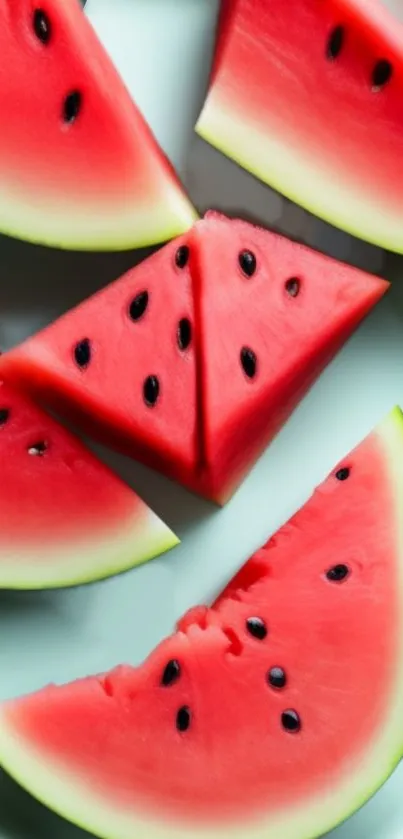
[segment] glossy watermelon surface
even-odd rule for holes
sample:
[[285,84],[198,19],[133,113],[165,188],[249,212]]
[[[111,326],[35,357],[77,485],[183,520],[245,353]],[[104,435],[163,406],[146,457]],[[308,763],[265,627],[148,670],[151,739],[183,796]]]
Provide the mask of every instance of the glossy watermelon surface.
[[325,220],[361,238],[395,251],[403,252],[401,217],[403,205],[403,181],[400,176],[403,147],[403,28],[378,0],[292,0],[286,3],[276,0],[268,4],[263,0],[227,0],[223,4],[219,34],[210,90],[196,129],[203,137],[265,182]]
[[[111,445],[124,450],[179,479],[195,474],[198,454],[197,430],[196,364],[192,329],[194,322],[192,289],[187,246],[181,238],[168,245],[136,268],[77,307],[30,341],[16,349],[16,355],[2,357],[14,381],[25,382],[23,386],[83,424],[88,432],[97,433]],[[184,349],[179,344],[180,321],[190,324],[190,341]]]
[[315,380],[387,289],[385,281],[347,266],[290,240],[239,220],[230,220],[210,212],[199,226],[198,267],[195,286],[201,330],[200,345],[200,366],[205,474],[209,493],[215,498],[224,500],[230,496],[267,445],[276,435]]
[[23,239],[64,248],[110,250],[131,248],[165,240],[192,226],[195,213],[172,169],[109,59],[77,0],[44,0],[39,4],[30,0],[0,0],[0,108],[7,115],[0,138],[1,172],[0,231]]
[[103,676],[90,677],[62,687],[50,686],[35,694],[4,703],[0,712],[0,761],[6,770],[35,796],[62,815],[105,839],[227,838],[230,834],[243,839],[306,839],[324,833],[357,809],[386,779],[402,755],[403,670],[402,613],[403,584],[402,529],[403,479],[403,418],[397,408],[335,468],[302,509],[246,564],[211,608],[201,606],[185,616],[174,633],[139,667],[122,666]]
[[99,579],[130,568],[156,556],[177,544],[175,536],[136,494],[91,453],[78,439],[33,404],[24,395],[0,382],[0,459],[2,480],[0,491],[0,588],[32,589],[64,586]]
[[321,371],[387,289],[387,283],[265,230],[211,212],[190,231],[42,331],[1,358],[1,373],[83,426],[87,432],[221,504],[229,498]]

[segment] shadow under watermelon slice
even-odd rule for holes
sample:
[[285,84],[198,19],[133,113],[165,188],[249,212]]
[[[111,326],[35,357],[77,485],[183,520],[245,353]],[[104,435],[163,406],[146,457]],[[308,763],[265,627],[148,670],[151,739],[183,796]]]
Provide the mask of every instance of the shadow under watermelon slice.
[[339,464],[300,511],[252,558],[253,572],[244,571],[211,608],[199,608],[178,625],[180,630],[162,642],[140,668],[120,667],[107,674],[44,690],[6,703],[0,709],[0,764],[23,786],[51,809],[104,839],[259,839],[310,839],[332,828],[364,803],[388,777],[402,755],[403,671],[403,417],[397,408]]

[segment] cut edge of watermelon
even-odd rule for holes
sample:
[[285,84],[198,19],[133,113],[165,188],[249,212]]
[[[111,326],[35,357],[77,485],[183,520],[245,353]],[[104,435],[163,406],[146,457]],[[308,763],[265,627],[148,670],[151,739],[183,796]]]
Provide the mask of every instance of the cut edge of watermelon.
[[[159,517],[143,503],[136,499],[136,506],[129,520],[115,524],[109,534],[101,533],[99,538],[76,541],[64,546],[57,544],[46,546],[16,548],[15,552],[10,554],[10,561],[0,563],[0,589],[30,590],[68,587],[98,581],[129,570],[161,555],[179,544],[179,539]],[[56,561],[51,561],[54,554]]]
[[[83,777],[75,777],[60,764],[42,757],[20,734],[13,724],[12,705],[5,703],[0,710],[0,764],[8,774],[40,801],[63,817],[105,839],[141,839],[146,836],[150,839],[188,839],[192,835],[198,839],[228,839],[228,826],[207,826],[193,829],[189,826],[157,821],[136,813],[122,813],[121,809],[109,805],[102,794],[88,788]],[[333,792],[321,790],[317,800],[311,798],[290,810],[281,813],[276,817],[233,826],[230,830],[232,839],[278,839],[279,834],[285,839],[306,839],[323,834],[344,820],[366,802],[379,787],[379,778],[386,780],[402,757],[403,745],[397,733],[401,732],[401,721],[403,709],[403,631],[400,631],[397,651],[395,688],[390,694],[390,706],[387,718],[367,751],[351,762],[351,770]],[[398,524],[398,565],[401,581],[400,591],[403,607],[403,516],[398,514],[403,508],[403,416],[400,408],[395,408],[374,430],[385,456],[396,502],[396,520]],[[357,773],[357,765],[362,768]]]
[[[338,178],[335,172],[333,178],[326,167],[320,168],[320,162],[285,142],[282,138],[271,137],[246,120],[244,115],[237,112],[234,102],[227,102],[213,84],[195,127],[196,133],[205,141],[264,183],[310,213],[357,238],[396,253],[403,253],[403,228],[400,215],[396,212],[385,213],[385,207],[368,200],[365,194],[355,193]],[[326,182],[326,191],[322,189]]]
[[190,229],[199,217],[196,210],[179,186],[167,180],[160,193],[152,196],[152,200],[147,202],[132,201],[120,207],[113,204],[107,212],[99,203],[91,207],[86,202],[81,206],[72,206],[67,202],[59,206],[36,202],[34,207],[24,195],[18,196],[4,189],[0,202],[0,227],[3,234],[35,244],[68,250],[121,251],[150,246],[175,238]]

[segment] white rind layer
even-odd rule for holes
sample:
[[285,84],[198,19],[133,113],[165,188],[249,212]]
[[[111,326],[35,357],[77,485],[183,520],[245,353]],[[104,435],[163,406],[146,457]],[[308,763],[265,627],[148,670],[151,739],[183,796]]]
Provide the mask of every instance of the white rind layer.
[[175,535],[157,516],[137,500],[134,514],[117,523],[107,532],[102,522],[97,534],[96,522],[90,527],[91,535],[87,540],[74,538],[69,542],[49,544],[29,545],[22,547],[12,547],[5,549],[0,540],[0,589],[16,589],[27,590],[64,587],[82,584],[106,578],[130,569],[156,557],[177,545],[179,541]]
[[346,178],[342,178],[338,169],[332,171],[329,164],[298,146],[294,146],[283,137],[271,135],[249,121],[235,110],[221,94],[213,88],[209,94],[195,130],[203,139],[274,189],[313,214],[359,238],[397,253],[403,253],[403,234],[402,213],[386,205],[386,201],[358,189]]
[[168,181],[157,194],[153,188],[149,200],[140,200],[135,194],[127,196],[121,205],[107,198],[103,201],[101,196],[90,203],[86,201],[72,203],[67,197],[42,194],[30,198],[11,189],[3,182],[0,201],[0,230],[3,234],[34,243],[63,249],[105,251],[124,250],[149,246],[172,239],[191,228],[198,217],[196,211],[178,185]]

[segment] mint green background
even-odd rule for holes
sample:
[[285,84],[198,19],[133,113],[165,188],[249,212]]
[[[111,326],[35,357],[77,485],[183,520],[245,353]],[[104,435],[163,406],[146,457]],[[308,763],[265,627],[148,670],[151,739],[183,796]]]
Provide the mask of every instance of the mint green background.
[[[138,662],[170,630],[177,616],[193,603],[209,600],[244,559],[303,502],[317,482],[397,401],[403,405],[403,275],[390,293],[317,383],[226,510],[218,511],[144,468],[109,454],[102,454],[179,533],[183,544],[168,556],[114,580],[75,590],[32,594],[0,593],[0,697],[6,697],[37,688],[49,681],[62,681],[108,668],[121,661]],[[211,56],[217,0],[88,0],[87,11],[136,99],[189,188],[197,206],[242,211],[341,258],[398,279],[403,273],[403,259],[390,257],[331,228],[269,191],[193,136],[192,127],[202,103]],[[117,275],[140,257],[129,253],[122,256],[61,254],[0,238],[0,345],[3,350]],[[0,839],[84,839],[84,834],[48,812],[0,774]],[[403,835],[403,770],[358,814],[332,835],[337,839],[396,839]],[[403,10],[400,0],[395,0],[395,7]]]

